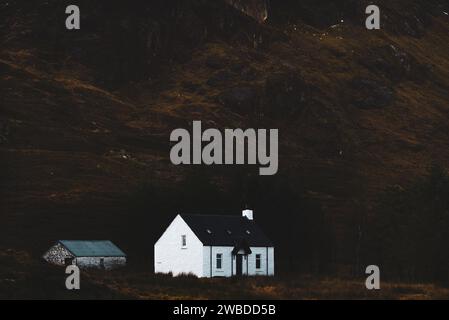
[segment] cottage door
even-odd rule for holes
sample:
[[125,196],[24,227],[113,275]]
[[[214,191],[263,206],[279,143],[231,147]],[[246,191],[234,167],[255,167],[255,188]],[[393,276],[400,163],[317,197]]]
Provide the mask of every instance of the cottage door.
[[241,276],[242,274],[242,268],[243,258],[242,260],[243,255],[239,254],[237,254],[236,257],[236,274],[237,276]]

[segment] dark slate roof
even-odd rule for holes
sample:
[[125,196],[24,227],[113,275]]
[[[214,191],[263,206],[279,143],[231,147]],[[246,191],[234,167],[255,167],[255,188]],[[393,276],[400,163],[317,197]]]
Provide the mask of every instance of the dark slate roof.
[[242,216],[212,215],[203,215],[181,214],[182,219],[186,222],[195,234],[204,245],[225,246],[238,246],[243,243],[255,247],[269,247],[273,245],[269,238],[264,234],[254,221]]
[[59,243],[61,244],[75,256],[78,257],[126,257],[125,253],[121,250],[109,240],[91,240],[87,241],[83,240],[60,240]]

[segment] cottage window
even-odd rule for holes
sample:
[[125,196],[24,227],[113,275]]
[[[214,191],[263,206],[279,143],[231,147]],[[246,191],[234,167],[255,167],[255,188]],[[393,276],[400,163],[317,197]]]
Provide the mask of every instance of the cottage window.
[[181,237],[182,247],[186,247],[187,243],[186,245],[186,235],[182,235]]
[[222,254],[217,254],[216,257],[216,268],[218,269],[222,269]]
[[256,254],[256,269],[261,269],[261,254]]

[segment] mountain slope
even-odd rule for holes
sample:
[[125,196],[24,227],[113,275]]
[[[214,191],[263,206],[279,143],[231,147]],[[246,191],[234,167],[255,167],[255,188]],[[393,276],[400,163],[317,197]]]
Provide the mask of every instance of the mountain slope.
[[[79,0],[83,17],[81,31],[64,30],[64,1],[47,1],[41,4],[0,2],[1,37],[0,42],[0,148],[2,167],[0,187],[2,208],[0,232],[2,245],[24,248],[38,254],[56,238],[112,238],[126,249],[139,254],[142,248],[150,248],[154,239],[177,209],[163,204],[146,213],[154,222],[147,234],[140,234],[141,217],[136,215],[129,199],[141,185],[150,182],[162,190],[168,202],[178,202],[190,209],[234,209],[242,206],[249,196],[263,226],[284,251],[294,230],[285,231],[294,214],[296,191],[321,207],[335,243],[331,256],[334,263],[353,263],[358,223],[368,214],[380,191],[390,184],[407,184],[411,179],[424,173],[432,162],[448,164],[449,122],[449,19],[445,1],[381,1],[386,27],[379,32],[364,29],[362,5],[351,0],[337,7],[329,1],[271,4],[268,22],[261,24],[223,2],[193,1],[137,1],[132,5],[119,1],[103,4]],[[190,126],[192,120],[201,120],[205,127],[228,128],[280,128],[280,162],[278,175],[270,178],[257,178],[254,168],[194,168],[173,166],[169,159],[169,134],[173,128]],[[200,193],[202,181],[210,181],[223,193],[219,203],[203,203],[187,197],[184,182],[198,176],[193,192]],[[271,191],[267,186],[289,185],[294,195],[287,206],[281,197],[272,193],[273,203],[280,204],[276,222],[262,204]],[[244,193],[234,187],[242,183],[249,190],[254,181],[258,187]]]

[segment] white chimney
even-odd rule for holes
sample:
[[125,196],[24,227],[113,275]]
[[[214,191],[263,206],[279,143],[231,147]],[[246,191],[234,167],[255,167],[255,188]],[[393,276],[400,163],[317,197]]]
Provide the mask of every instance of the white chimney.
[[242,216],[247,218],[249,220],[253,220],[253,210],[247,209],[246,209],[242,211]]

